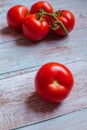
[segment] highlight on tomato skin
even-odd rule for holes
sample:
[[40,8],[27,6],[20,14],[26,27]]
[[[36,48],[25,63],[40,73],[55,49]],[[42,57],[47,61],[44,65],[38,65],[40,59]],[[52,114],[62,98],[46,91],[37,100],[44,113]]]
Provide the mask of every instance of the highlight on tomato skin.
[[60,63],[56,62],[49,62],[43,65],[42,66],[37,72],[35,76],[35,89],[38,95],[45,100],[49,102],[51,102],[55,103],[60,102],[66,99],[69,95],[73,87],[74,83],[74,78],[70,70],[64,65]]

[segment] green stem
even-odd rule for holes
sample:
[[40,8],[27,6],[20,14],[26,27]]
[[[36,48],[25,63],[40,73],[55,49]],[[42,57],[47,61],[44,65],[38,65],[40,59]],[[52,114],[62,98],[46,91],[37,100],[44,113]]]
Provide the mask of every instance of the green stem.
[[56,18],[54,14],[53,16],[57,22],[58,24],[59,22],[59,24],[62,28],[66,36],[67,34],[68,36],[68,32],[66,28],[63,23],[59,20],[58,21],[57,16]]
[[[55,20],[56,25],[58,23],[62,28],[66,36],[67,34],[68,36],[68,32],[66,28],[63,23],[59,20],[58,19],[55,14],[48,13],[43,10],[41,10],[39,14],[36,14],[40,17],[39,18],[44,15],[47,15],[54,18]],[[57,30],[59,28],[58,24],[56,27],[52,27],[53,30]]]

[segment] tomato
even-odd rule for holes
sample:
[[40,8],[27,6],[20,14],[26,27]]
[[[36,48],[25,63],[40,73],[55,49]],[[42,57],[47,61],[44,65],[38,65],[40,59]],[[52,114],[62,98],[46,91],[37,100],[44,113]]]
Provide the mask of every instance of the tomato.
[[[71,11],[67,10],[59,10],[58,12],[57,10],[58,17],[57,15],[57,19],[61,21],[65,27],[67,29],[68,33],[72,31],[74,27],[75,23],[75,18],[73,14],[72,15]],[[56,30],[55,31],[56,34],[61,35],[66,35],[63,29],[60,25],[61,24],[58,24],[59,28]]]
[[72,74],[70,70],[64,65],[60,63],[54,62],[49,62],[45,64],[37,71],[35,78],[35,87],[36,91],[40,97],[41,97],[47,101],[57,103],[55,102],[60,102],[64,100],[69,94],[72,89],[74,83],[74,79]]
[[37,19],[36,14],[31,14],[24,20],[23,25],[23,32],[24,34],[29,40],[36,41],[42,40],[48,33],[49,31],[49,26],[46,20],[40,19],[41,20]]
[[47,12],[49,13],[53,13],[54,12],[53,9],[52,5],[49,3],[45,1],[40,1],[35,3],[34,3],[31,8],[30,11],[31,14],[38,13],[42,10],[40,9],[42,9]]
[[9,26],[10,27],[15,30],[20,31],[22,30],[22,24],[25,18],[29,13],[28,9],[26,9],[28,8],[23,5],[16,5],[12,7],[8,10],[7,15],[7,22]]

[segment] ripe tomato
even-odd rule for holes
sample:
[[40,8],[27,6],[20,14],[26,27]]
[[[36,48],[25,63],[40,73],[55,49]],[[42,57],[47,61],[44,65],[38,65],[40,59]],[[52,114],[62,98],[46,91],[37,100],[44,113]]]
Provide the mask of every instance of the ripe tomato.
[[42,9],[47,12],[49,13],[53,13],[53,8],[51,4],[45,1],[38,1],[40,2],[35,2],[37,3],[33,4],[30,10],[31,15],[32,14],[37,13],[39,13],[41,9]]
[[50,62],[46,64],[41,67],[38,71],[35,77],[35,84],[36,92],[37,92],[39,96],[48,101],[53,102],[60,102],[66,98],[69,94],[73,86],[74,81],[73,76],[69,69],[64,65],[56,62]]
[[33,41],[37,41],[41,40],[48,34],[49,30],[49,26],[46,20],[40,19],[42,20],[37,19],[36,14],[31,14],[24,20],[23,25],[23,32],[28,39]]
[[[68,10],[59,10],[58,12],[57,10],[58,17],[57,15],[57,19],[61,21],[65,27],[67,29],[68,33],[72,31],[75,24],[75,18],[73,14]],[[55,31],[56,34],[61,35],[65,35],[65,33],[61,26],[58,24],[59,26],[60,27],[56,30]]]
[[23,5],[16,5],[12,7],[8,10],[7,15],[7,22],[9,26],[10,27],[15,30],[20,31],[22,30],[22,24],[25,18],[29,13],[28,9],[26,9],[28,8]]

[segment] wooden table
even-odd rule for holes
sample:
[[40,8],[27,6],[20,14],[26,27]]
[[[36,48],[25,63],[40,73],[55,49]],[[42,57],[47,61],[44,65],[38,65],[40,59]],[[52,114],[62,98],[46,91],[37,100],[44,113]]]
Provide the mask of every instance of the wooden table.
[[[53,6],[55,10],[60,9],[66,9],[70,10],[74,13],[76,20],[75,28],[67,37],[63,38],[58,38],[58,36],[50,35],[43,40],[35,44],[30,41],[24,37],[24,35],[13,31],[7,26],[6,17],[6,13],[10,7],[16,4],[23,4],[29,7],[38,0],[24,0],[26,1],[20,0],[0,0],[0,130],[9,130],[17,128],[23,130],[81,130],[87,130],[87,0],[78,0],[80,1],[72,0],[48,0]],[[39,98],[35,92],[34,83],[34,78],[37,71],[43,64],[50,61],[55,61],[60,62],[66,65],[72,72],[74,76],[75,82],[74,87],[68,98],[60,104],[56,104],[48,103]]]

